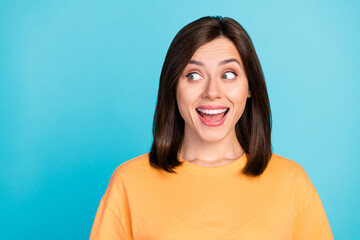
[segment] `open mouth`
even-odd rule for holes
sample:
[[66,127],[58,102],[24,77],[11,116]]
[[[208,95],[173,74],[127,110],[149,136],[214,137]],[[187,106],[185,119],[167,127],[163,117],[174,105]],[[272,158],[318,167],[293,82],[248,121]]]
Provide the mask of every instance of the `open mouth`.
[[208,122],[209,122],[213,123],[218,122],[224,118],[229,111],[229,108],[213,109],[207,109],[197,108],[196,110],[201,117]]

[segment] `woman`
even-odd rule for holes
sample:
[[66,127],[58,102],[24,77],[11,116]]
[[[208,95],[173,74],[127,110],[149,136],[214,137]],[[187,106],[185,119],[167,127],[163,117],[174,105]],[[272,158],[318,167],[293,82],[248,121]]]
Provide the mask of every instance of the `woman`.
[[271,146],[271,120],[270,107],[263,73],[253,45],[247,33],[237,22],[230,18],[214,17],[203,17],[189,24],[179,31],[170,46],[162,69],[153,127],[154,141],[150,152],[121,164],[113,173],[108,187],[100,202],[89,239],[262,239],[334,239],[319,196],[303,168],[293,161],[272,153]]

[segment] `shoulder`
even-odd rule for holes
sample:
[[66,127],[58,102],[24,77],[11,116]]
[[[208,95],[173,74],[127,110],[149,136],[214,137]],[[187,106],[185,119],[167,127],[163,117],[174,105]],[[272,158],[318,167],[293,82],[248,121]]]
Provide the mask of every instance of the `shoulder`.
[[113,172],[110,178],[107,189],[105,195],[104,194],[105,199],[112,198],[115,196],[119,197],[120,195],[124,194],[126,188],[127,188],[134,184],[141,184],[144,174],[146,168],[146,164],[148,164],[148,153],[136,157],[128,160],[120,164]]
[[297,195],[303,197],[311,195],[316,192],[316,191],[308,175],[302,166],[298,163],[292,160],[277,154],[273,154],[270,160],[267,168],[264,172],[264,175],[263,179],[283,186],[286,185],[291,189],[297,192]]
[[109,185],[114,185],[112,184],[118,185],[121,183],[122,187],[127,186],[132,187],[144,184],[146,182],[162,181],[166,181],[171,175],[171,174],[156,168],[150,165],[149,153],[143,154],[128,160],[120,164],[113,172],[111,176]]
[[136,169],[145,165],[149,162],[149,153],[145,153],[145,154],[140,155],[131,159],[127,160],[118,166],[115,170],[116,171],[120,171],[118,172],[133,170],[131,169]]
[[149,161],[149,153],[145,153],[145,154],[140,155],[131,159],[127,160],[119,165],[113,172],[112,176],[110,177],[113,179],[124,178],[122,179],[127,178],[133,176],[138,173],[146,171],[149,167],[150,166]]
[[292,175],[296,174],[297,175],[302,175],[303,177],[307,177],[306,171],[304,169],[300,164],[288,158],[281,156],[277,154],[273,153],[272,156],[269,161],[268,166],[265,172],[271,172],[271,174],[277,174],[284,175],[288,174]]
[[291,185],[294,187],[307,188],[312,185],[309,177],[304,168],[298,163],[288,158],[281,156],[277,154],[273,153],[271,158],[269,161],[268,165],[263,174],[261,178],[267,181],[274,183],[279,183],[283,184],[286,183]]

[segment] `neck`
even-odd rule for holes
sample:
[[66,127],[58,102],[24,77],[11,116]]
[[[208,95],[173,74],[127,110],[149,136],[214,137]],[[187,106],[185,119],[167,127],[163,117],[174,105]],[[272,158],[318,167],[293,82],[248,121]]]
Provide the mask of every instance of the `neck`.
[[184,137],[180,153],[181,158],[187,161],[197,161],[207,163],[212,163],[221,162],[238,159],[242,154],[243,156],[244,151],[239,142],[236,136],[235,129],[222,139],[218,141],[208,142],[203,140],[197,135],[191,134],[185,130]]

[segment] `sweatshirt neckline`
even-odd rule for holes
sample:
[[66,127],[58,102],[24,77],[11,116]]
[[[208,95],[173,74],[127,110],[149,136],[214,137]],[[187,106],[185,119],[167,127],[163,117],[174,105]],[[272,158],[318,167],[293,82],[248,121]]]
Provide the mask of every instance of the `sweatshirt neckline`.
[[209,167],[202,166],[194,164],[183,159],[179,157],[180,162],[182,162],[182,167],[184,171],[195,173],[208,174],[215,174],[228,172],[232,171],[239,170],[245,165],[247,159],[245,153],[237,159],[227,164],[221,166]]

